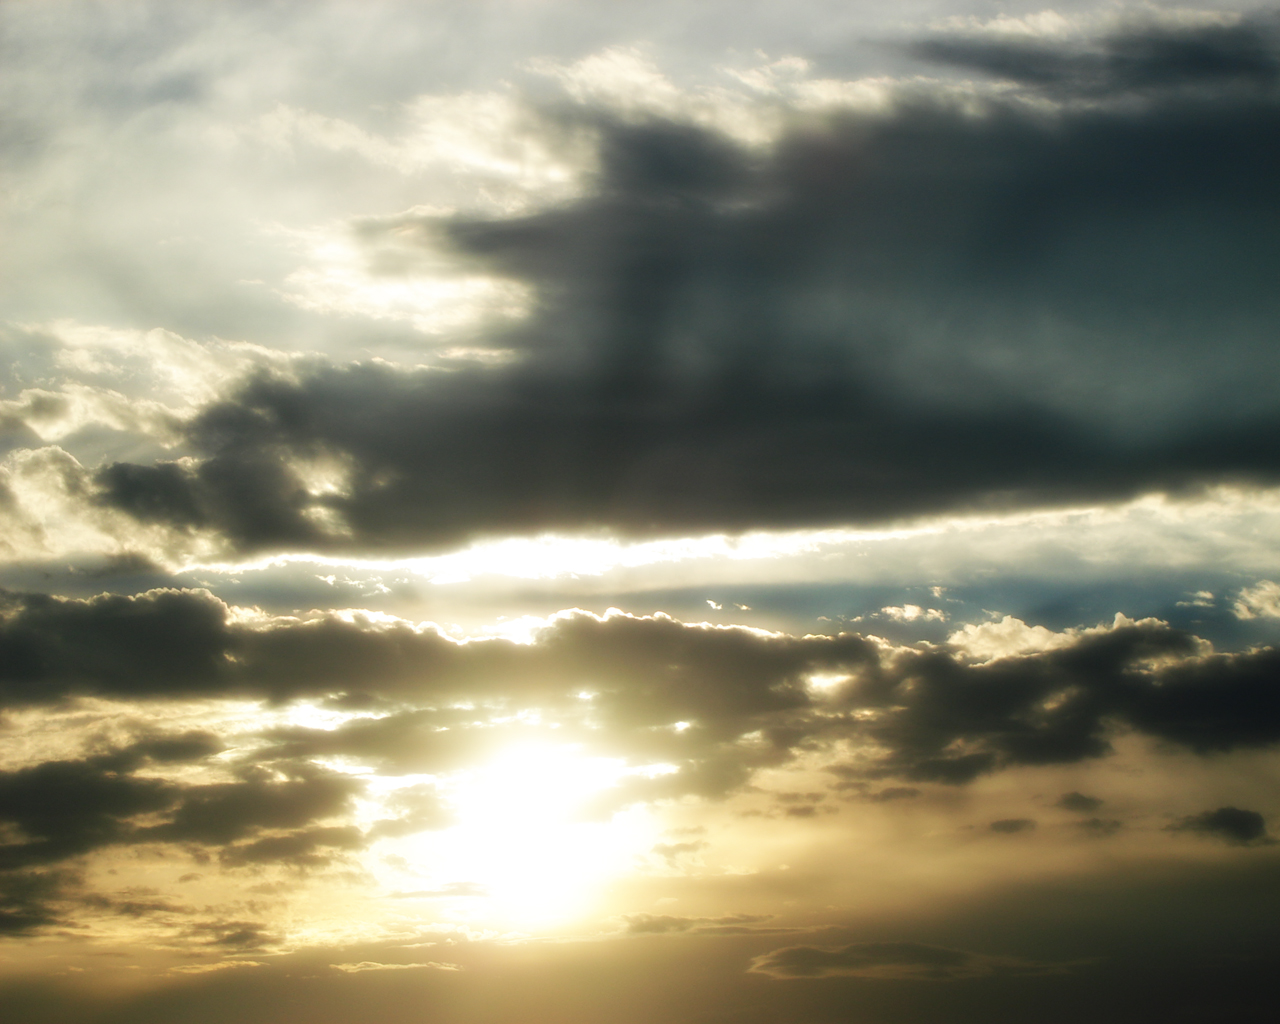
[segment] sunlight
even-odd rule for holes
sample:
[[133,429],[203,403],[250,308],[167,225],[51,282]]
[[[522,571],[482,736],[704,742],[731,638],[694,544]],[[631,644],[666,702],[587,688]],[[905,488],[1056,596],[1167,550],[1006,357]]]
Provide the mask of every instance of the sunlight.
[[538,929],[554,926],[590,912],[592,901],[603,881],[631,868],[635,855],[651,845],[656,828],[645,810],[632,809],[603,820],[582,820],[591,798],[613,786],[629,771],[621,759],[582,756],[575,747],[528,744],[510,748],[484,767],[460,772],[444,788],[460,822],[452,829],[412,837],[408,857],[432,877],[434,893],[458,893],[450,908],[459,918],[505,928]]

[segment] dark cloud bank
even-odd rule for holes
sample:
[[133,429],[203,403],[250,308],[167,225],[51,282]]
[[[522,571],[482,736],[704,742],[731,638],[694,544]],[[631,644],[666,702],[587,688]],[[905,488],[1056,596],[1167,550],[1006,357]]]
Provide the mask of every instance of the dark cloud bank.
[[[869,752],[831,768],[832,790],[865,793],[878,778],[958,785],[985,773],[1020,765],[1066,764],[1107,755],[1116,732],[1135,731],[1205,755],[1280,742],[1280,655],[1274,649],[1206,656],[1196,638],[1152,620],[1084,633],[1066,647],[979,664],[948,648],[888,648],[856,635],[798,637],[684,623],[665,617],[562,615],[527,645],[496,638],[458,643],[430,630],[329,617],[247,624],[205,592],[158,591],[137,597],[103,596],[88,601],[8,594],[0,630],[0,702],[13,709],[89,697],[138,703],[161,700],[234,696],[278,702],[303,697],[376,713],[330,729],[267,725],[228,765],[236,780],[196,786],[165,779],[164,767],[198,763],[224,752],[225,742],[209,733],[164,734],[140,725],[134,742],[0,773],[0,874],[12,882],[2,926],[18,932],[42,924],[39,873],[104,847],[175,843],[231,868],[273,863],[318,867],[383,835],[401,835],[449,823],[430,785],[399,793],[394,816],[363,831],[341,823],[362,783],[314,766],[311,759],[347,755],[390,774],[449,772],[520,740],[550,737],[543,726],[512,721],[511,711],[535,710],[558,725],[553,739],[637,764],[670,763],[679,771],[651,778],[638,776],[607,792],[598,813],[635,801],[696,794],[717,799],[745,785],[754,771],[848,738]],[[1222,807],[1179,822],[1174,829],[1245,844],[1269,843],[1260,813]],[[1058,804],[1066,811],[1094,811],[1098,799],[1070,792]],[[992,822],[994,832],[1012,834],[1032,828],[1029,818]],[[848,676],[845,682],[817,691],[807,682],[814,673]]]
[[[763,728],[768,747],[785,752],[813,738],[857,734],[878,740],[885,756],[863,766],[869,775],[958,783],[1007,765],[1063,763],[1105,755],[1113,727],[1133,729],[1202,753],[1268,745],[1280,740],[1280,653],[1270,649],[1204,655],[1198,638],[1152,619],[1084,632],[1065,647],[977,664],[947,647],[889,648],[855,634],[796,636],[678,622],[670,617],[563,613],[526,645],[500,638],[456,642],[435,631],[333,615],[245,624],[206,591],[170,591],[82,600],[7,593],[0,628],[0,701],[15,708],[85,696],[127,701],[235,696],[279,702],[300,697],[327,699],[336,707],[377,712],[336,730],[287,729],[271,735],[290,757],[354,752],[412,772],[437,769],[479,740],[481,731],[452,751],[450,733],[465,732],[485,718],[485,708],[540,708],[558,719],[579,719],[637,757],[695,757]],[[194,760],[221,751],[216,737],[192,734],[174,738],[145,737],[103,763],[111,771],[128,770],[143,760]],[[1097,809],[1095,799],[1072,792],[1060,805],[1075,812]],[[808,682],[814,674],[847,676],[847,681],[818,690]]]
[[[1280,417],[1274,399],[1280,263],[1280,114],[1275,37],[1270,21],[1227,27],[1134,30],[1078,47],[971,36],[926,39],[917,53],[1015,82],[1005,92],[904,85],[887,112],[801,115],[768,152],[748,151],[707,129],[656,118],[630,120],[582,107],[543,113],[598,133],[601,171],[587,197],[534,215],[488,220],[399,216],[359,227],[373,255],[393,231],[443,242],[468,266],[532,285],[538,300],[530,318],[477,342],[518,352],[507,366],[405,370],[382,364],[309,366],[293,377],[257,376],[200,412],[185,429],[196,463],[112,464],[97,472],[98,499],[143,521],[221,534],[234,551],[294,548],[422,550],[479,535],[599,528],[637,534],[887,518],[940,511],[1092,499],[1234,479],[1273,481],[1280,466]],[[350,467],[349,494],[309,496],[290,464],[323,455]],[[345,528],[324,527],[318,509],[335,515]]]

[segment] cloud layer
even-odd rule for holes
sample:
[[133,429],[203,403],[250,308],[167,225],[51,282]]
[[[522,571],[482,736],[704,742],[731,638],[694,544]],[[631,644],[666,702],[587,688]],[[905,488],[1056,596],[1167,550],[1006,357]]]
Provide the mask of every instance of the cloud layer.
[[[372,257],[393,233],[399,252],[441,245],[461,264],[532,290],[532,312],[511,327],[493,326],[478,345],[518,353],[515,362],[414,368],[316,363],[285,373],[262,371],[198,412],[183,428],[192,461],[107,465],[93,477],[99,500],[144,522],[218,537],[231,550],[439,548],[479,535],[604,528],[630,533],[730,530],[813,522],[867,522],[920,513],[1111,498],[1226,479],[1275,479],[1274,345],[1280,164],[1276,44],[1268,22],[1219,26],[1145,30],[1101,38],[1097,60],[1049,40],[945,39],[920,44],[926,54],[1020,79],[1022,86],[973,92],[942,84],[899,87],[877,108],[793,114],[776,142],[753,149],[698,123],[583,104],[543,110],[541,117],[596,139],[599,172],[583,197],[530,215],[483,217],[413,213],[359,228]],[[317,461],[332,468],[325,488],[307,484]],[[1059,67],[1047,80],[1019,69]]]

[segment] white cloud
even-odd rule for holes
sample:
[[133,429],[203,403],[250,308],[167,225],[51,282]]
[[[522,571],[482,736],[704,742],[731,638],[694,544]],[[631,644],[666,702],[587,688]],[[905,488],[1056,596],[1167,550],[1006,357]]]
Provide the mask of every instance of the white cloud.
[[280,150],[308,147],[352,154],[372,164],[393,169],[402,175],[417,175],[433,169],[468,175],[524,193],[527,199],[565,199],[579,190],[581,178],[592,162],[586,141],[554,131],[514,94],[508,91],[420,95],[401,105],[399,131],[382,135],[349,121],[282,104],[257,119],[245,132],[248,138]]
[[898,622],[931,621],[944,622],[947,618],[947,614],[942,610],[922,607],[914,604],[905,604],[901,606],[887,606],[880,609],[880,614]]
[[1118,7],[1064,13],[1051,9],[1017,15],[1003,13],[993,18],[985,18],[975,15],[958,15],[942,18],[931,23],[930,27],[944,32],[969,35],[1041,39],[1051,41],[1082,40],[1131,27],[1135,24],[1182,28],[1234,25],[1240,22],[1242,15],[1236,12],[1203,10],[1184,8],[1162,8],[1148,4],[1135,8]]
[[1071,631],[1057,633],[1041,625],[1031,626],[1014,616],[1006,615],[996,621],[978,624],[967,624],[948,637],[948,642],[975,659],[985,661],[1017,655],[1034,653],[1069,645],[1075,638]]
[[[1132,626],[1168,626],[1163,620],[1151,617],[1136,620],[1117,612],[1112,621],[1087,628],[1071,628],[1057,632],[1040,625],[1032,626],[1009,614],[996,620],[979,624],[967,624],[949,636],[947,642],[975,660],[984,662],[1006,657],[1033,654],[1071,645],[1083,637],[1097,635]],[[1136,662],[1147,668],[1153,668],[1184,655],[1171,655]],[[1199,638],[1192,638],[1198,655],[1206,655],[1212,652],[1212,644]]]
[[1237,617],[1245,620],[1263,617],[1268,618],[1280,618],[1280,584],[1269,580],[1262,580],[1253,587],[1242,590],[1233,607]]
[[[406,322],[425,335],[440,335],[496,319],[517,319],[528,313],[533,299],[529,288],[515,281],[466,272],[431,258],[429,247],[424,248],[421,218],[437,212],[418,208],[378,223],[378,244],[375,249],[357,238],[352,224],[306,229],[274,228],[307,258],[307,264],[288,274],[277,293],[289,303],[311,312],[342,316],[361,316],[376,320]],[[379,264],[396,266],[393,272],[380,271]]]
[[1213,607],[1215,597],[1211,591],[1201,590],[1191,594],[1189,599],[1177,602],[1177,607]]
[[463,969],[460,965],[449,963],[429,961],[430,962],[404,964],[364,961],[356,963],[331,964],[334,969],[347,973],[358,973],[368,971],[376,971],[418,969],[430,969],[446,971],[459,971]]

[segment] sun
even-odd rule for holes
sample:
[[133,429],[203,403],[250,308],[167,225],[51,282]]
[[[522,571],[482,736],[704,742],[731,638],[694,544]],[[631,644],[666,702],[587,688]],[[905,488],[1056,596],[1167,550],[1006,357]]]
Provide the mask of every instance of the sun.
[[637,807],[602,815],[590,815],[590,805],[632,771],[622,759],[586,756],[574,745],[531,743],[510,747],[486,764],[442,779],[441,786],[457,820],[451,828],[412,837],[407,855],[417,870],[432,880],[431,893],[463,893],[450,901],[446,911],[455,918],[502,929],[543,930],[591,916],[606,881],[634,869],[636,859],[653,845],[658,827],[650,810]]

